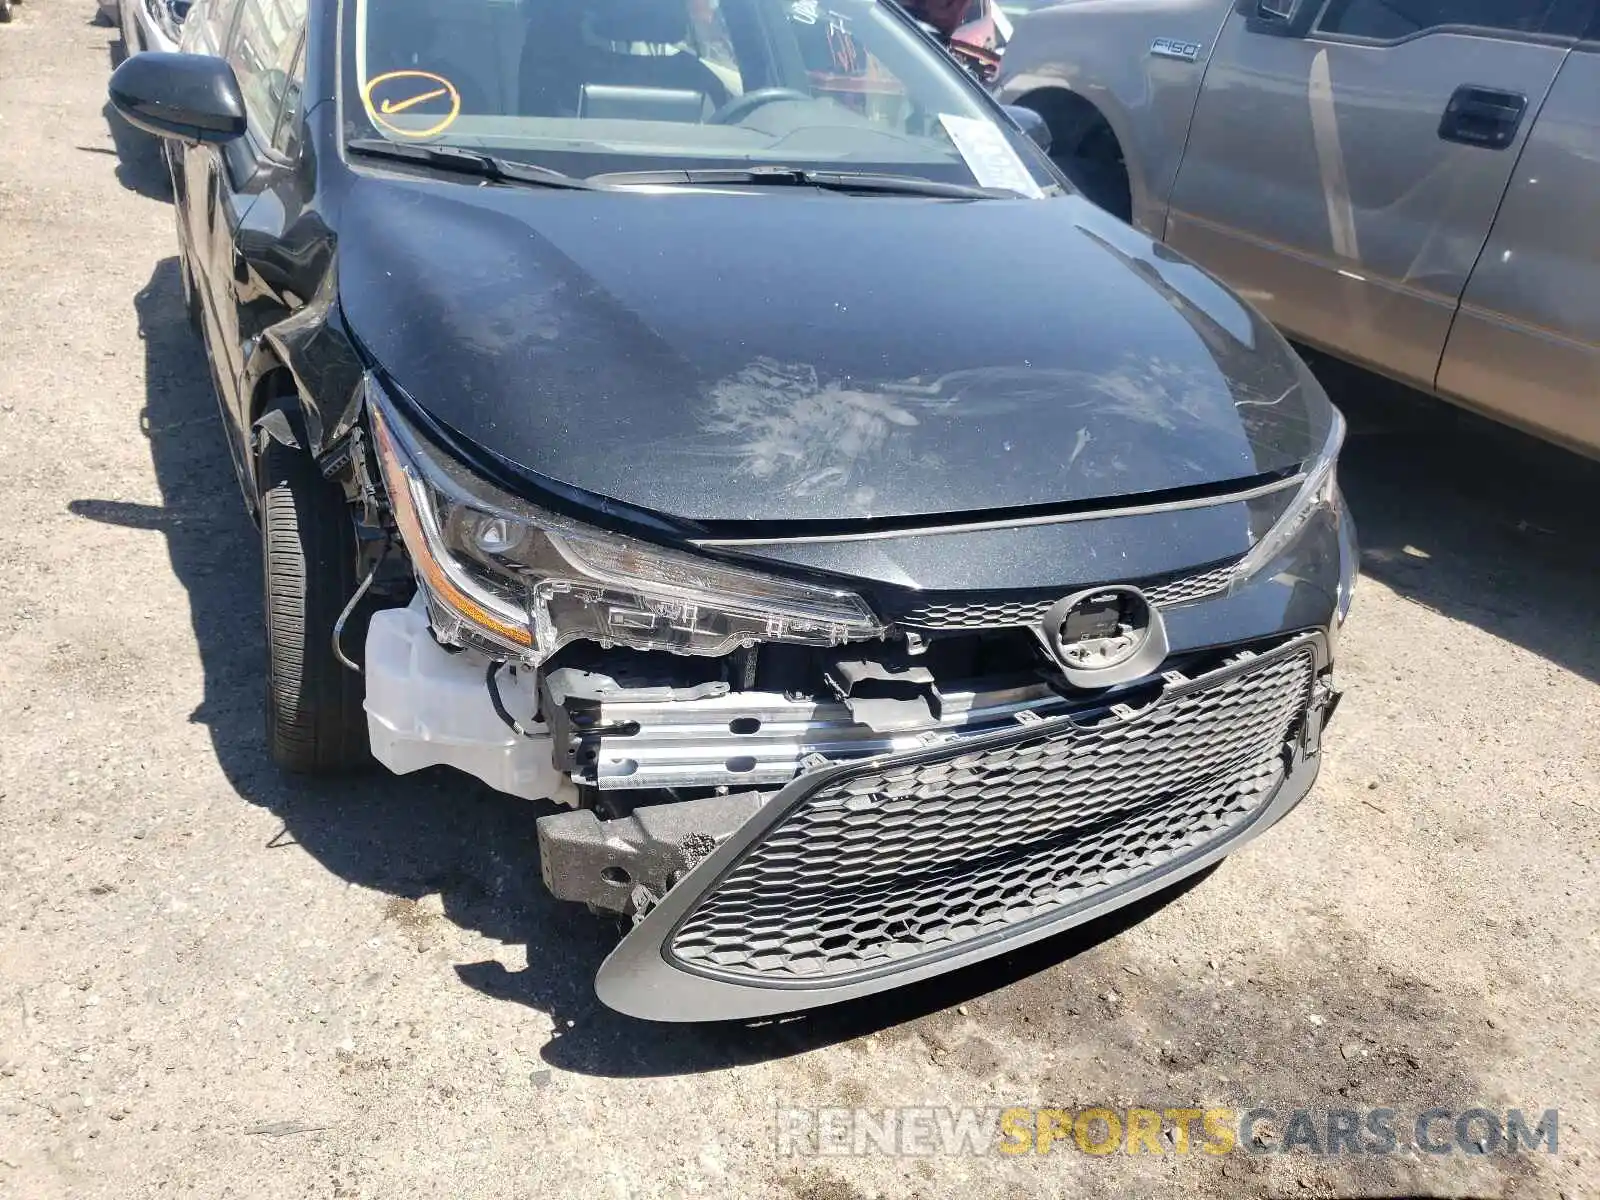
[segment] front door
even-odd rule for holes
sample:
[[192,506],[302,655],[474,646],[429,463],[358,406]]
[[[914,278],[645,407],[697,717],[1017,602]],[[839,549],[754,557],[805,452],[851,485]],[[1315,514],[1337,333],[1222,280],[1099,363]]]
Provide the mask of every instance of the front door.
[[[216,268],[217,249],[215,231],[222,189],[225,149],[216,145],[174,143],[171,153],[177,155],[180,168],[176,173],[178,220],[185,247],[188,268],[196,294],[207,341],[213,352],[213,363],[219,395],[227,412],[229,396],[225,358],[217,351],[215,336],[216,323],[213,278]],[[222,57],[238,7],[238,0],[202,0],[193,7],[185,23],[183,52]]]
[[1596,221],[1600,182],[1600,42],[1585,42],[1569,56],[1535,123],[1488,242],[1469,283],[1449,339],[1438,379],[1439,392],[1503,419],[1600,457],[1600,227]]
[[213,0],[215,7],[203,12],[203,25],[184,49],[224,57],[234,70],[246,111],[246,135],[217,146],[200,145],[184,150],[184,206],[190,268],[199,294],[209,354],[235,465],[244,480],[250,480],[245,448],[250,398],[241,391],[247,340],[254,333],[240,315],[258,296],[238,240],[246,216],[277,177],[294,166],[277,140],[287,103],[297,96],[298,55],[306,21],[306,0]]
[[1529,131],[1593,0],[1241,0],[1224,27],[1205,78],[1168,214],[1166,241],[1219,274],[1292,336],[1424,388],[1433,386],[1450,325]]

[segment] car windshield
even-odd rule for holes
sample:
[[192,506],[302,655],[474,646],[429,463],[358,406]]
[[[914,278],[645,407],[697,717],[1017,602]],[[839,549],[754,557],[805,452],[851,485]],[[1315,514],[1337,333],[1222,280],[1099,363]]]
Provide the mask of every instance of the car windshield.
[[1036,194],[1056,181],[1026,138],[999,120],[974,85],[901,15],[880,0],[347,0],[345,136],[417,145],[443,144],[536,163],[573,175],[772,166],[850,173],[887,173]]

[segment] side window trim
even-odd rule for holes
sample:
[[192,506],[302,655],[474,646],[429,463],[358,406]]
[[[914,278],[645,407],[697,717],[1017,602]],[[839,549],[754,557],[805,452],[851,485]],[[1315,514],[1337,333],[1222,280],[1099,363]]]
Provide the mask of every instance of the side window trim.
[[[1524,31],[1489,25],[1459,22],[1441,23],[1396,38],[1381,38],[1324,29],[1324,24],[1340,0],[1324,0],[1319,4],[1313,4],[1315,14],[1305,35],[1308,40],[1358,46],[1389,47],[1402,45],[1432,36],[1450,34],[1483,38],[1491,40],[1569,47],[1579,40],[1580,32]],[[1576,29],[1590,23],[1594,0],[1562,0],[1552,9],[1552,20],[1568,24]]]
[[1438,35],[1455,35],[1475,37],[1488,40],[1547,45],[1559,48],[1571,46],[1577,39],[1573,36],[1498,29],[1479,25],[1449,24],[1434,26],[1397,38],[1387,39],[1327,31],[1314,27],[1306,36],[1307,40],[1335,44],[1383,48],[1403,45]]

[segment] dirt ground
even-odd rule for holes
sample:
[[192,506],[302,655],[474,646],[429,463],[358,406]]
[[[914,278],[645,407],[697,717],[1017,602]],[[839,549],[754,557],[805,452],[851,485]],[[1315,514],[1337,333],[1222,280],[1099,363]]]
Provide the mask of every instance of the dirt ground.
[[[1284,824],[1181,894],[986,968],[845,1010],[757,1029],[643,1027],[599,1007],[588,982],[608,945],[603,929],[542,895],[532,829],[539,811],[444,773],[312,787],[279,776],[262,753],[258,558],[224,448],[204,361],[181,313],[172,216],[155,147],[108,119],[103,91],[118,35],[91,23],[92,0],[28,0],[0,34],[0,826],[0,1195],[19,1197],[735,1196],[846,1200],[869,1196],[1244,1195],[1600,1196],[1598,825],[1600,802],[1600,469],[1359,379],[1327,374],[1355,427],[1343,476],[1362,530],[1366,576],[1341,648],[1346,700],[1330,732],[1320,787]],[[774,1134],[781,1107],[1094,1106],[1560,1110],[1559,1153],[1123,1155],[779,1156]]]

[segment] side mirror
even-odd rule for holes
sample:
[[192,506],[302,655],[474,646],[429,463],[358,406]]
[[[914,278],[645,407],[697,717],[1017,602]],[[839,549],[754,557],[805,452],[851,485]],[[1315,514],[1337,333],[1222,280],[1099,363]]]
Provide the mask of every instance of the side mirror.
[[1053,139],[1049,126],[1043,117],[1032,109],[1018,105],[1006,105],[1005,111],[1030,139],[1046,154],[1050,151]]
[[234,71],[225,60],[209,56],[151,51],[132,55],[114,70],[107,88],[112,106],[131,125],[153,135],[193,142],[221,143],[240,137],[247,129],[244,103]]

